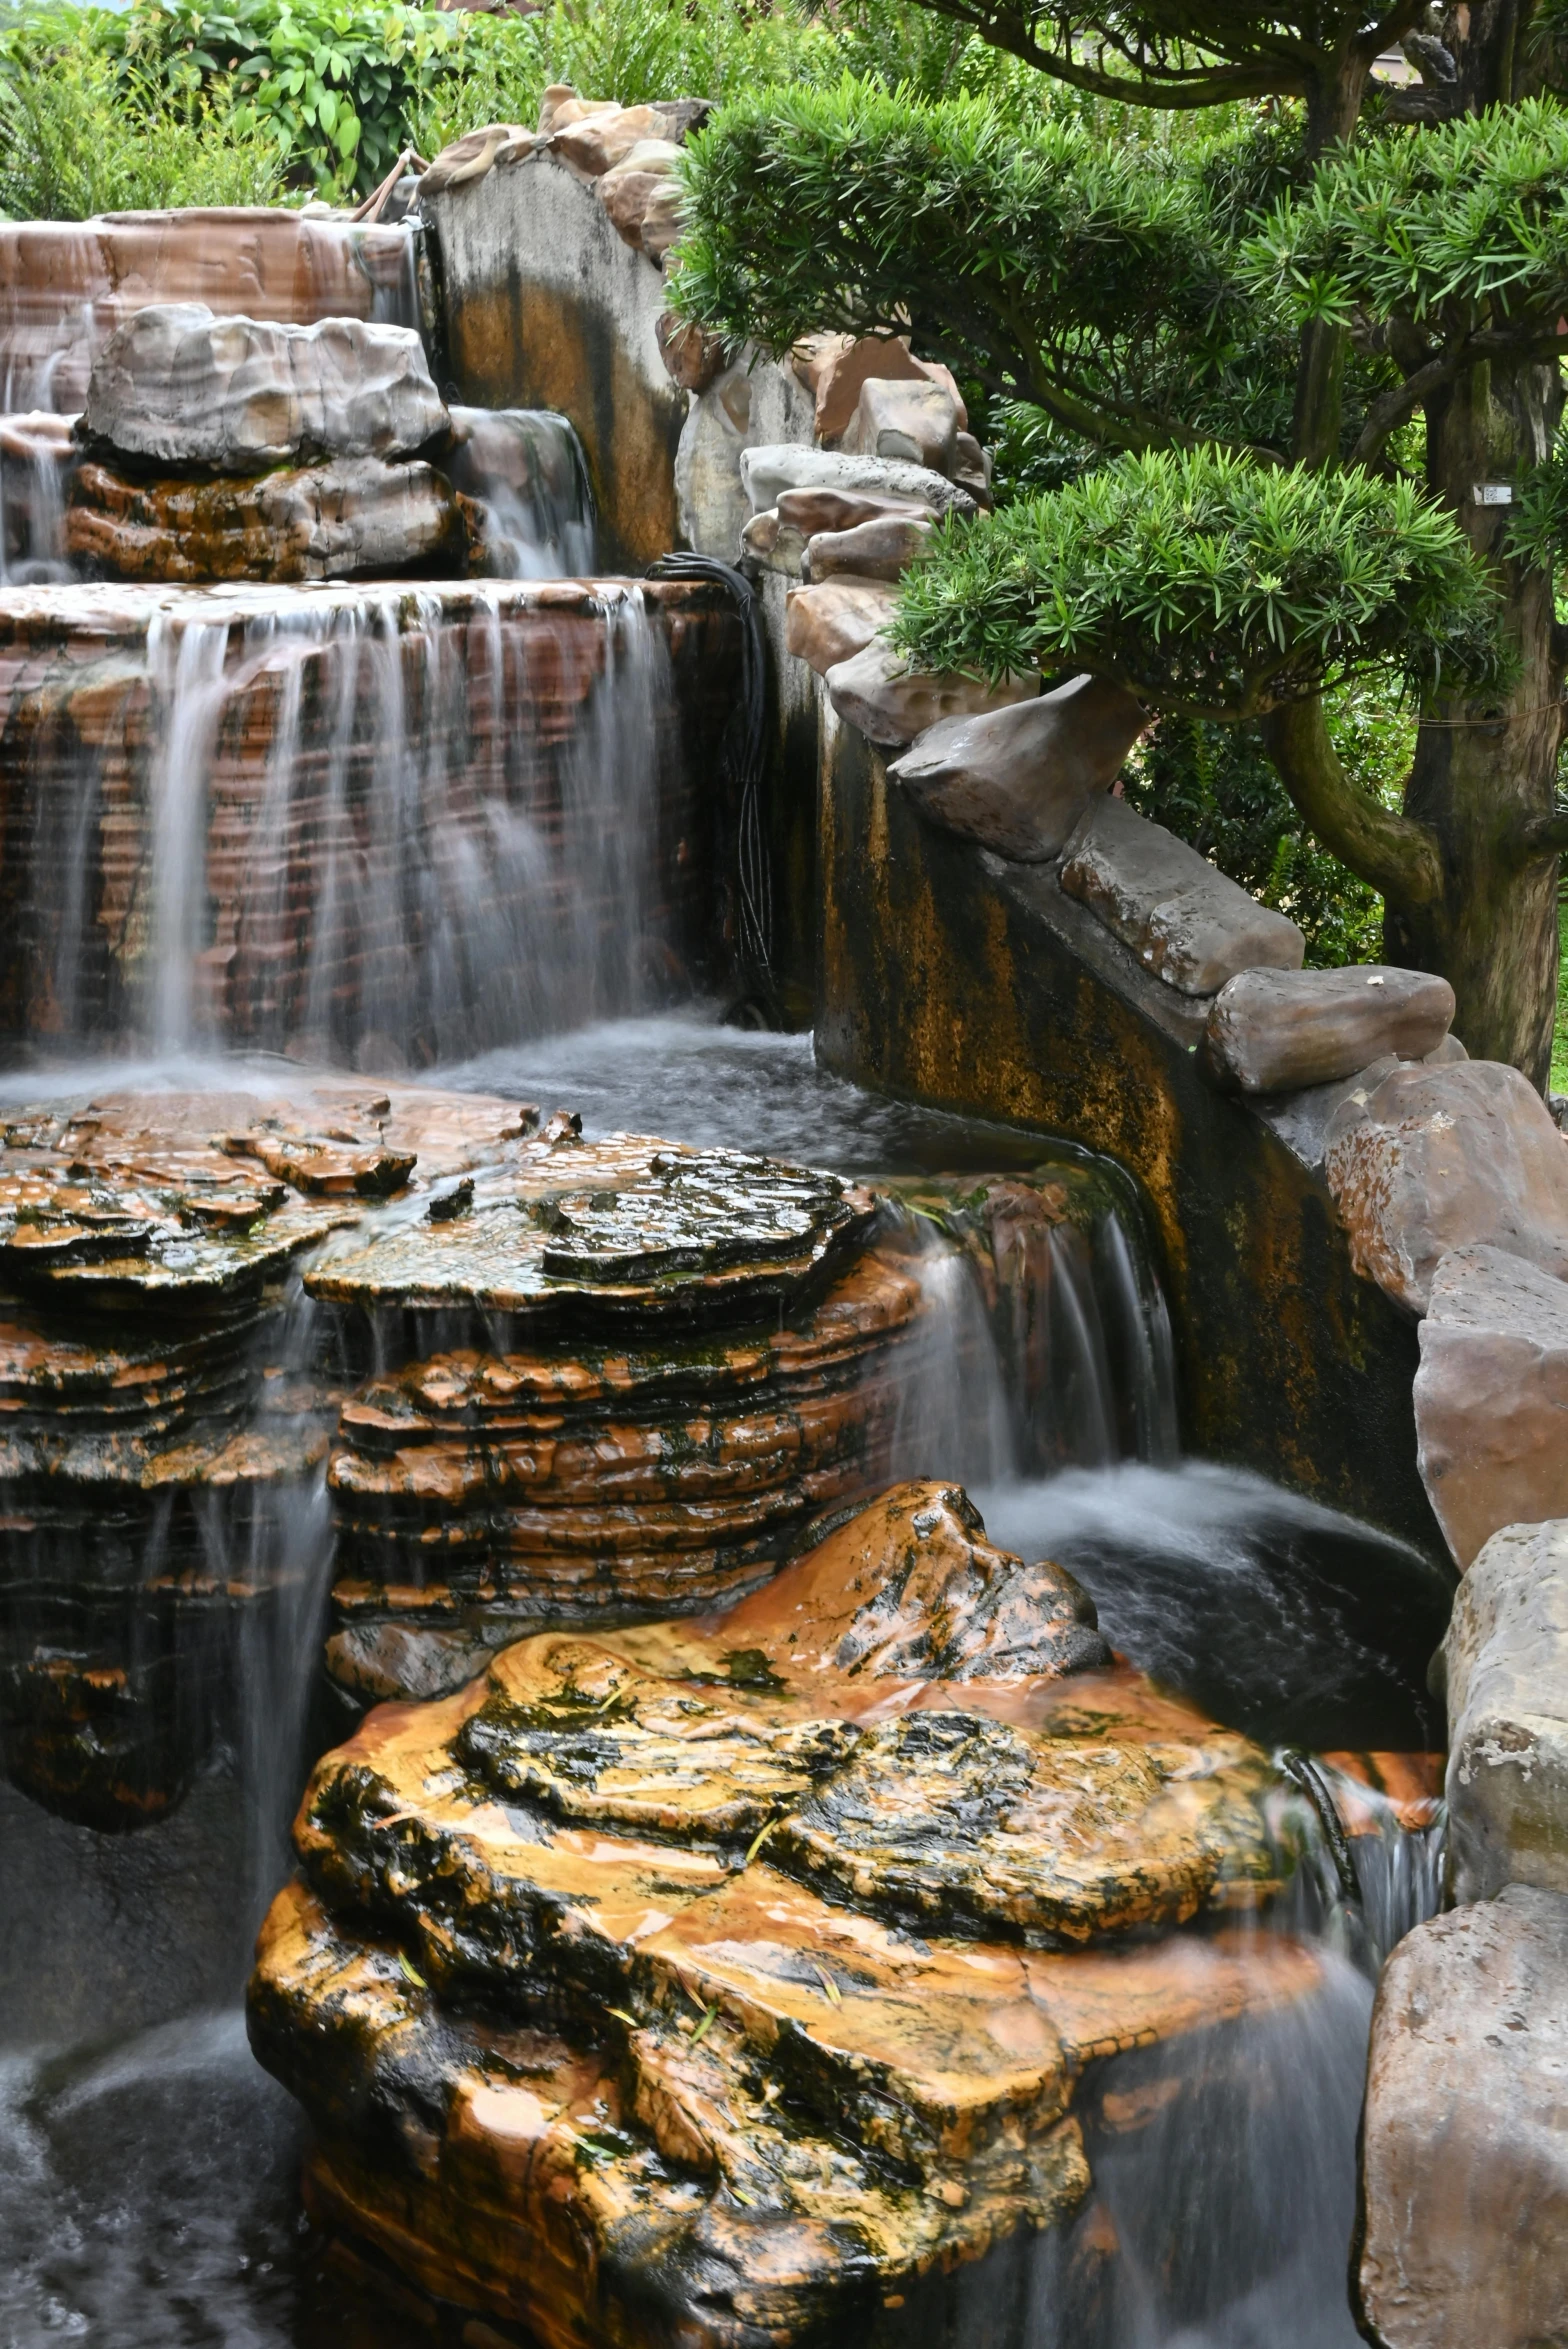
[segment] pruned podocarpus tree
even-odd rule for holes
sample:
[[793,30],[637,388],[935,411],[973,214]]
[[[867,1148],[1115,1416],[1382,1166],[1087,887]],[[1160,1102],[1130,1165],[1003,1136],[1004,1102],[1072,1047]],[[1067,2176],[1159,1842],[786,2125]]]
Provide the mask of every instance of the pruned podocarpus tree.
[[[726,108],[692,152],[676,306],[715,331],[781,352],[806,331],[903,332],[994,396],[1027,403],[1082,453],[1079,477],[956,531],[905,581],[900,640],[924,666],[1085,668],[1128,685],[1156,712],[1260,723],[1265,744],[1306,826],[1384,898],[1388,956],[1450,977],[1466,1046],[1547,1080],[1556,997],[1558,856],[1568,837],[1555,792],[1568,635],[1554,618],[1553,570],[1568,521],[1568,451],[1559,450],[1560,354],[1568,352],[1568,114],[1549,93],[1553,34],[1524,0],[1463,0],[1439,23],[1422,0],[1399,0],[1382,18],[1284,0],[1281,16],[1199,0],[1094,9],[1018,0],[921,1],[1091,97],[1179,111],[1257,100],[1210,138],[1117,139],[1099,108],[1002,109],[968,98],[927,103],[866,85],[763,95]],[[1386,808],[1341,767],[1323,712],[1324,690],[1359,675],[1414,692],[1422,718],[1401,812]],[[1402,40],[1423,79],[1395,93],[1368,82],[1374,59]]]

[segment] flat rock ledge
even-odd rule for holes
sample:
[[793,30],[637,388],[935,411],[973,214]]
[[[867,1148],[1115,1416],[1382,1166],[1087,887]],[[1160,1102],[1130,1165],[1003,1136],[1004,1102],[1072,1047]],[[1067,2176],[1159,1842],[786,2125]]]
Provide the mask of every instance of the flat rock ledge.
[[1301,931],[1283,915],[1263,906],[1175,835],[1141,817],[1120,799],[1096,798],[1067,844],[1060,875],[1063,892],[1078,899],[1135,954],[1143,967],[1186,995],[1213,995],[1241,970],[1262,966],[1298,970],[1306,947]]
[[1418,1462],[1432,1506],[1457,1564],[1467,1569],[1486,1543],[1504,1527],[1568,1515],[1568,1282],[1504,1248],[1479,1245],[1451,1249],[1438,1262],[1420,1332],[1420,1364],[1414,1386]]
[[1374,2013],[1363,2135],[1363,2232],[1355,2275],[1368,2336],[1388,2349],[1536,2349],[1568,2338],[1568,1964],[1568,1896],[1515,1884],[1494,1900],[1465,1907],[1420,1925],[1396,1947],[1385,1970]]
[[[1104,1659],[1070,1577],[995,1551],[961,1489],[930,1482],[893,1488],[726,1616],[603,1635],[545,1633],[509,1648],[464,1692],[428,1707],[386,1707],[316,1769],[295,1829],[302,1874],[273,1904],[248,1997],[252,2045],[312,2117],[308,2197],[317,2217],[407,2275],[419,2291],[560,2349],[592,2337],[799,2345],[865,2320],[1021,2231],[1068,2226],[1085,2201],[1107,2058],[1137,2046],[1141,2078],[1170,2066],[1118,2127],[1179,2097],[1184,2041],[1309,1997],[1322,1980],[1317,1956],[1289,1939],[1235,1934],[1214,1915],[1268,1899],[1282,1863],[1261,1809],[1274,1775],[1264,1755]],[[1208,1915],[1220,1928],[1149,1944],[1141,1930]]]

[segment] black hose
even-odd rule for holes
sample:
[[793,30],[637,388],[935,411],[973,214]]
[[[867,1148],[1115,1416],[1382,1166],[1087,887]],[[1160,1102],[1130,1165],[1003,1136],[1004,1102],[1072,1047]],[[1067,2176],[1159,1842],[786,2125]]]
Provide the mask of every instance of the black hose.
[[1280,1766],[1304,1794],[1318,1817],[1330,1849],[1341,1888],[1347,1899],[1360,1903],[1361,1891],[1347,1837],[1331,1792],[1314,1761],[1300,1750],[1289,1750],[1280,1755]]
[[737,568],[716,558],[685,552],[670,552],[650,563],[645,575],[652,580],[708,581],[727,590],[742,625],[741,690],[725,730],[720,753],[726,812],[732,811],[733,835],[721,845],[723,860],[733,855],[736,887],[736,955],[743,987],[772,1012],[775,1002],[773,971],[773,899],[771,862],[761,806],[767,747],[767,646],[760,605],[751,583]]

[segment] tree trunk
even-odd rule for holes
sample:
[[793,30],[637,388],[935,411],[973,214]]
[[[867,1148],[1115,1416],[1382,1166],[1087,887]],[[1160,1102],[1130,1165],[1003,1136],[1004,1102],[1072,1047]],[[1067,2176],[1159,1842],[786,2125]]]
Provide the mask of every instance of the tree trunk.
[[1509,506],[1477,502],[1477,489],[1511,484],[1548,453],[1562,401],[1554,370],[1536,366],[1504,374],[1480,367],[1427,407],[1429,486],[1454,514],[1496,577],[1504,599],[1504,634],[1518,658],[1517,674],[1504,688],[1478,700],[1439,692],[1426,706],[1404,801],[1405,813],[1430,827],[1439,842],[1443,873],[1442,893],[1422,905],[1388,903],[1384,946],[1391,960],[1448,976],[1458,998],[1454,1029],[1473,1057],[1512,1062],[1544,1090],[1549,1070],[1558,989],[1557,858],[1528,850],[1525,828],[1551,815],[1554,803],[1563,669],[1555,647],[1552,583],[1544,573],[1503,560]]

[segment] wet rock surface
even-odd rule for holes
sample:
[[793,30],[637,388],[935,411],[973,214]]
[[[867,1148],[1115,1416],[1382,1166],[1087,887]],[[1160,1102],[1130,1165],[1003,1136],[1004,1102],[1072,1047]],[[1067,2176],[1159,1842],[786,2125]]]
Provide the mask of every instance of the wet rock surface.
[[319,1495],[336,1400],[328,1367],[290,1340],[299,1259],[419,1171],[422,1184],[510,1148],[534,1115],[516,1104],[300,1078],[287,1095],[104,1095],[90,1103],[14,1111],[5,1127],[0,1173],[0,1736],[9,1777],[47,1807],[104,1830],[136,1825],[165,1812],[182,1797],[219,1731],[245,1626],[283,1608],[320,1568],[328,1528]]
[[317,457],[390,459],[410,456],[446,430],[447,415],[430,375],[419,334],[412,328],[332,318],[307,327],[215,315],[201,304],[151,304],[115,330],[94,359],[81,426],[89,443],[163,467],[209,466],[226,473],[256,472]]
[[1030,863],[1059,856],[1090,800],[1110,787],[1147,720],[1141,705],[1119,688],[1082,676],[1048,694],[997,711],[948,719],[929,728],[889,769],[928,820],[1006,856]]
[[1209,1067],[1221,1082],[1249,1093],[1271,1093],[1316,1086],[1354,1075],[1390,1053],[1404,1060],[1424,1059],[1442,1043],[1453,1015],[1455,997],[1447,981],[1430,973],[1359,966],[1339,970],[1295,971],[1246,970],[1226,983],[1210,1011],[1203,1044]]
[[1451,1732],[1448,1775],[1450,1877],[1457,1901],[1489,1900],[1511,1882],[1568,1894],[1568,1520],[1514,1525],[1490,1538],[1461,1583],[1441,1655]]
[[1425,1312],[1439,1261],[1451,1249],[1481,1245],[1514,1254],[1558,1277],[1568,1274],[1568,1145],[1528,1080],[1512,1067],[1486,1061],[1453,1065],[1398,1067],[1370,1088],[1357,1086],[1336,1111],[1327,1131],[1324,1172],[1349,1237],[1356,1269],[1417,1313]]
[[1388,1963],[1375,2010],[1364,2130],[1363,2223],[1356,2278],[1371,2338],[1391,2349],[1538,2349],[1568,2332],[1568,2140],[1562,2122],[1568,2039],[1568,1897],[1515,1885],[1494,1901],[1467,1906],[1419,1926],[1399,1944]]
[[1062,889],[1079,900],[1137,956],[1143,967],[1186,995],[1214,994],[1240,971],[1259,965],[1298,970],[1305,949],[1302,934],[1287,918],[1262,905],[1173,834],[1137,814],[1123,801],[1098,797],[1069,840],[1061,870]]
[[904,747],[942,721],[978,715],[1032,699],[1040,692],[1037,675],[1006,681],[994,686],[957,672],[916,672],[880,638],[874,638],[857,654],[836,664],[824,674],[829,698],[836,715],[882,747]]
[[1420,1333],[1421,1360],[1414,1387],[1418,1457],[1426,1489],[1457,1564],[1468,1567],[1491,1536],[1510,1525],[1568,1514],[1568,1453],[1563,1442],[1564,1411],[1568,1408],[1568,1283],[1500,1247],[1452,1248],[1437,1264]]
[[[315,2211],[441,2299],[562,2344],[592,2337],[800,2342],[920,2291],[922,2279],[1073,2214],[1091,2183],[1077,2101],[1086,2067],[1137,2044],[1158,2067],[1186,2039],[1309,1995],[1319,1962],[1289,1940],[1248,1951],[1227,1933],[1144,1946],[1138,1922],[1267,1898],[1279,1867],[1259,1807],[1272,1775],[1260,1752],[1086,1653],[1081,1600],[1068,1578],[996,1552],[956,1487],[896,1487],[727,1616],[601,1635],[543,1634],[509,1649],[465,1692],[433,1706],[384,1709],[317,1769],[295,1832],[304,1874],[273,1906],[249,1995],[252,2045],[309,2109],[318,2136],[307,2187]],[[1053,1880],[1025,1867],[1030,1823],[1051,1836]],[[1053,1909],[1041,1884],[1073,1887]]]

